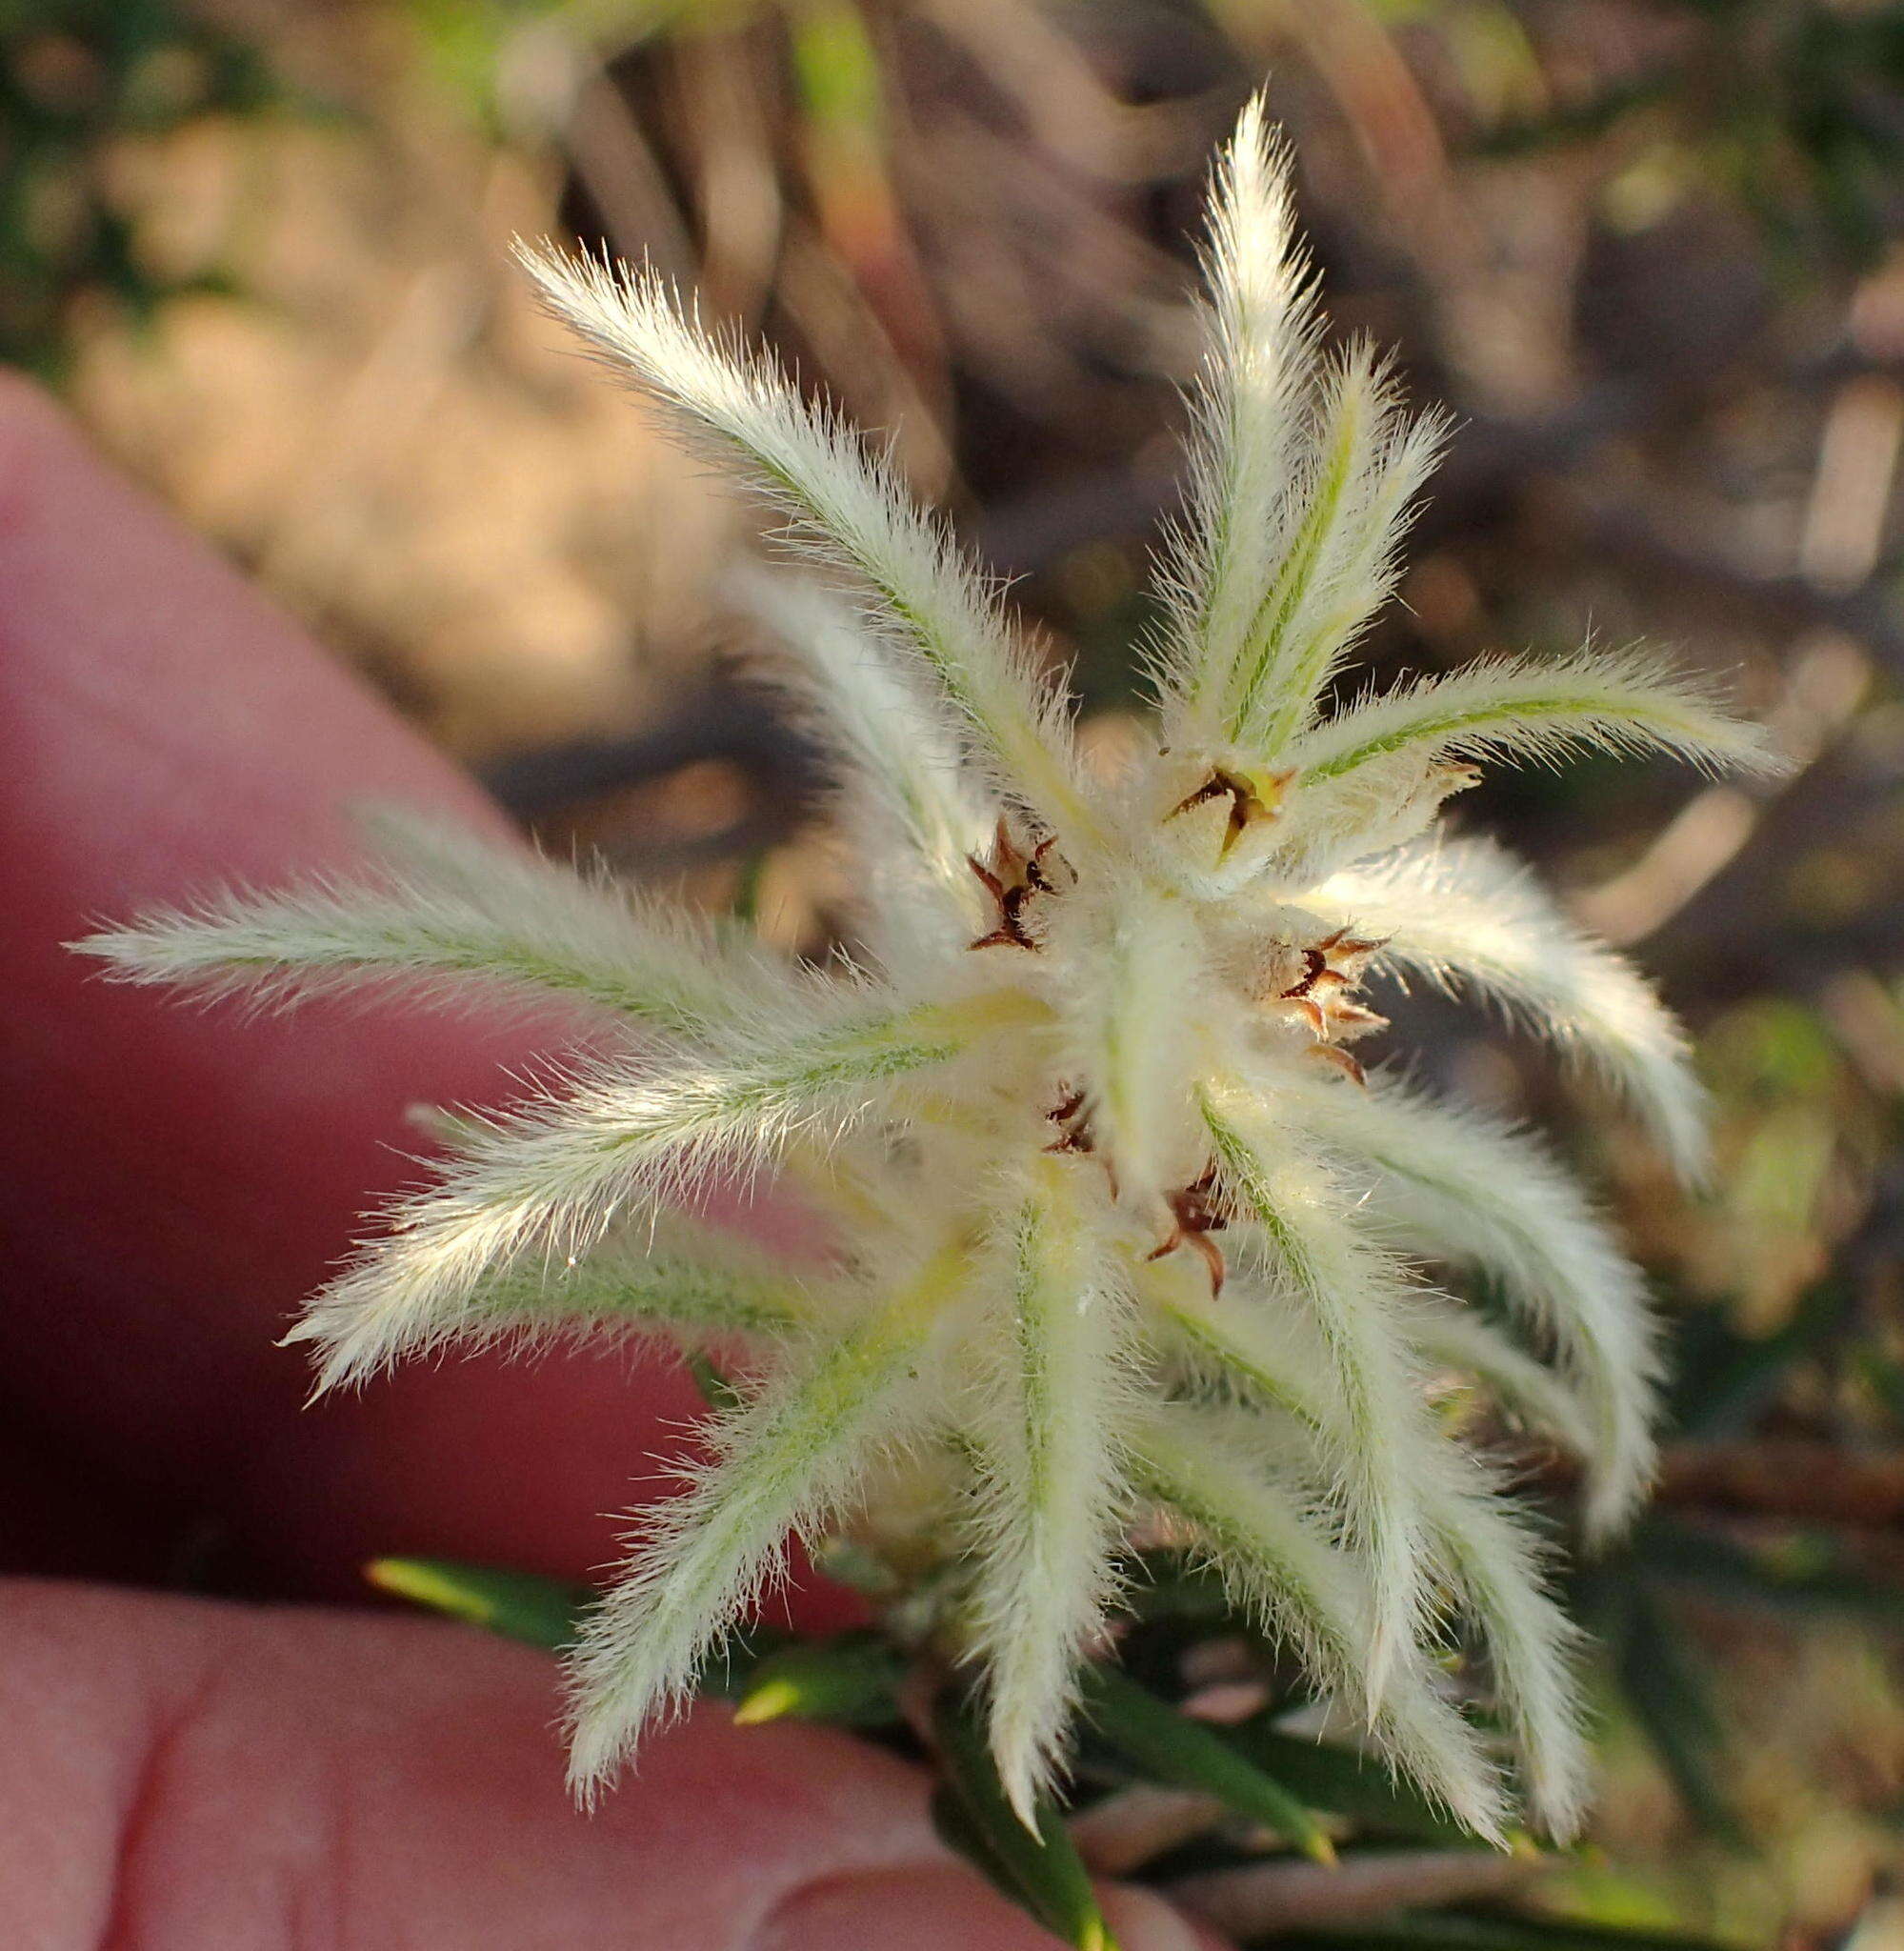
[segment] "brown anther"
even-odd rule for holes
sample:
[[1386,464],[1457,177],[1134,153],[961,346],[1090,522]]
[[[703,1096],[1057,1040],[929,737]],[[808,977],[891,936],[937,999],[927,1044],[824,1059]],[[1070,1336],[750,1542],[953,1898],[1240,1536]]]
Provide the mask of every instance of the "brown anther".
[[1340,1070],[1357,1085],[1366,1087],[1367,1077],[1364,1066],[1349,1052],[1332,1044],[1317,1042],[1307,1047],[1306,1054],[1329,1063]]
[[1334,1036],[1353,1038],[1389,1026],[1389,1019],[1373,1011],[1353,1003],[1338,1000],[1326,1004],[1324,1012],[1332,1033]]
[[967,864],[976,877],[1002,908],[1007,893],[1005,883],[974,855],[968,855]]
[[1227,1265],[1221,1247],[1205,1234],[1193,1233],[1187,1236],[1187,1243],[1205,1262],[1211,1283],[1211,1296],[1213,1300],[1220,1297],[1227,1276]]
[[1012,946],[1036,953],[1041,945],[1025,930],[1024,909],[1032,895],[1055,891],[1042,864],[1054,843],[1054,836],[1046,836],[1028,854],[1018,848],[1002,817],[994,838],[993,864],[989,866],[974,855],[967,855],[967,864],[997,906],[999,919],[997,927],[968,944],[973,950],[996,946]]
[[[1265,802],[1249,780],[1219,767],[1213,768],[1209,778],[1173,807],[1168,817],[1173,818],[1219,797],[1228,795],[1232,803],[1224,838],[1219,849],[1219,857],[1226,857],[1245,831],[1255,821],[1274,817],[1274,807]],[[1291,774],[1278,774],[1271,783],[1278,789]]]
[[1208,1232],[1221,1230],[1228,1224],[1228,1215],[1219,1202],[1216,1182],[1216,1167],[1213,1164],[1193,1182],[1171,1197],[1172,1210],[1181,1224],[1192,1232]]
[[1058,1128],[1058,1136],[1043,1148],[1046,1153],[1085,1155],[1094,1158],[1104,1171],[1111,1198],[1115,1201],[1119,1196],[1119,1183],[1114,1165],[1110,1157],[1098,1152],[1091,1126],[1083,1091],[1060,1087],[1065,1091],[1058,1104],[1046,1115],[1048,1120]]
[[1047,1120],[1058,1128],[1059,1136],[1043,1150],[1052,1153],[1092,1153],[1094,1144],[1084,1111],[1085,1096],[1082,1091],[1069,1091],[1047,1116]]
[[1328,1024],[1322,1007],[1309,998],[1297,996],[1287,999],[1291,1008],[1300,1016],[1319,1039],[1328,1035]]
[[[1273,992],[1273,1002],[1305,1022],[1318,1042],[1352,1038],[1387,1026],[1386,1018],[1348,999],[1359,982],[1363,959],[1384,944],[1352,937],[1339,928],[1308,948],[1284,947],[1280,952],[1283,960],[1272,981],[1288,983]],[[1288,979],[1295,961],[1300,960],[1301,972],[1293,982]]]
[[1280,993],[1282,999],[1292,1000],[1306,996],[1318,980],[1330,973],[1326,954],[1318,947],[1300,950],[1304,962],[1304,973],[1293,984]]
[[1230,1221],[1218,1201],[1214,1164],[1211,1165],[1197,1180],[1166,1197],[1173,1222],[1167,1237],[1147,1257],[1153,1262],[1187,1244],[1204,1260],[1211,1278],[1213,1299],[1221,1293],[1228,1271],[1220,1246],[1208,1236],[1224,1229]]

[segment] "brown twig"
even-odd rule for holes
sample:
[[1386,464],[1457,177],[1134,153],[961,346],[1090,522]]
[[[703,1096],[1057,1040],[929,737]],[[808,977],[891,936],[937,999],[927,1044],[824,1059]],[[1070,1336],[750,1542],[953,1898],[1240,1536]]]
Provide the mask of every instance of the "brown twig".
[[1523,1885],[1548,1866],[1548,1859],[1478,1850],[1399,1850],[1349,1856],[1333,1866],[1301,1860],[1282,1860],[1185,1877],[1169,1885],[1166,1893],[1181,1907],[1227,1933],[1246,1941],[1267,1931],[1342,1922],[1381,1915],[1398,1908],[1498,1895]]

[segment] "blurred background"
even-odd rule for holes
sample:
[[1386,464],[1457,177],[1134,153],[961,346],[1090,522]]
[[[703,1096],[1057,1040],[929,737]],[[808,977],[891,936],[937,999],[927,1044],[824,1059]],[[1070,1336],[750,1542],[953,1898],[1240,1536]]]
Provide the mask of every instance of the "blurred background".
[[1591,1845],[1551,1881],[1555,1901],[1613,1922],[1686,1922],[1759,1944],[1904,1946],[1904,7],[1856,0],[0,0],[0,355],[53,384],[101,441],[491,786],[551,847],[595,846],[630,875],[717,906],[752,888],[764,928],[808,952],[839,938],[849,885],[799,737],[745,674],[752,646],[712,594],[749,517],[653,439],[636,410],[537,316],[506,256],[511,235],[562,234],[662,264],[894,442],[906,472],[1006,572],[1086,699],[1089,741],[1109,755],[1132,735],[1147,551],[1172,500],[1178,389],[1193,359],[1193,235],[1209,152],[1263,75],[1298,154],[1301,200],[1334,329],[1397,344],[1413,396],[1447,401],[1461,424],[1369,670],[1453,666],[1483,648],[1661,639],[1772,721],[1797,768],[1764,790],[1599,762],[1494,782],[1463,810],[1541,861],[1581,916],[1653,969],[1694,1027],[1719,1109],[1720,1173],[1696,1202],[1537,1054],[1413,998],[1402,1033],[1454,1087],[1553,1125],[1610,1192],[1676,1324],[1675,1434],[1655,1515],[1576,1591],[1596,1631],[1610,1785]]

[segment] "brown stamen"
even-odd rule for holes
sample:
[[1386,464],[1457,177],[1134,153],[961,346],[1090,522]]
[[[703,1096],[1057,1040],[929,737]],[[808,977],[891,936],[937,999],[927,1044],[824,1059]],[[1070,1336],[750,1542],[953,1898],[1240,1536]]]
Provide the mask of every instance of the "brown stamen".
[[1327,955],[1318,947],[1301,950],[1305,965],[1304,973],[1295,983],[1281,992],[1282,998],[1288,1000],[1306,996],[1318,980],[1330,973]]
[[[1167,817],[1173,818],[1227,794],[1232,802],[1225,834],[1219,849],[1219,858],[1225,858],[1247,829],[1256,821],[1274,817],[1275,809],[1258,794],[1252,781],[1219,767],[1213,768],[1209,778],[1177,804]],[[1270,784],[1278,790],[1292,774],[1278,774]]]
[[1217,1196],[1215,1167],[1213,1163],[1197,1180],[1167,1197],[1172,1222],[1168,1236],[1147,1257],[1153,1262],[1187,1244],[1204,1260],[1211,1278],[1213,1299],[1221,1294],[1228,1271],[1221,1248],[1209,1236],[1225,1228],[1230,1222]]
[[1302,997],[1290,998],[1291,1007],[1301,1016],[1319,1039],[1327,1035],[1328,1027],[1322,1008],[1313,1000]]
[[993,863],[991,867],[974,855],[967,855],[967,863],[998,909],[998,926],[967,945],[972,950],[1007,945],[1036,953],[1041,944],[1027,932],[1023,912],[1032,895],[1056,891],[1042,863],[1054,843],[1054,835],[1040,840],[1029,854],[1018,849],[1004,819],[1000,820],[994,841]]
[[1339,1069],[1356,1084],[1366,1088],[1367,1078],[1365,1068],[1351,1053],[1334,1045],[1319,1042],[1307,1047],[1306,1055],[1325,1061]]
[[1095,1147],[1087,1119],[1083,1115],[1085,1098],[1083,1091],[1070,1091],[1061,1099],[1058,1105],[1047,1114],[1047,1120],[1058,1127],[1059,1136],[1043,1149],[1052,1153],[1091,1153]]

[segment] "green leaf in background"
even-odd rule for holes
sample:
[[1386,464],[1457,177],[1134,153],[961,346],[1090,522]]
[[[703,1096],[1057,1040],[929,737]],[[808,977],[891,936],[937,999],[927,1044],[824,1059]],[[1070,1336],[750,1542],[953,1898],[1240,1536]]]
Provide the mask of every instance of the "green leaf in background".
[[1863,1574],[1841,1540],[1823,1531],[1798,1530],[1749,1546],[1716,1531],[1657,1516],[1645,1520],[1632,1537],[1631,1553],[1651,1579],[1697,1590],[1708,1599],[1805,1614],[1832,1612],[1871,1615],[1883,1624],[1894,1625],[1904,1614],[1904,1593],[1895,1582]]
[[1088,1671],[1082,1692],[1084,1706],[1102,1736],[1151,1780],[1212,1796],[1234,1814],[1265,1826],[1317,1861],[1334,1862],[1334,1851],[1328,1836],[1303,1802],[1253,1759],[1247,1759],[1217,1729],[1189,1718],[1114,1669],[1099,1666]]
[[[536,1575],[446,1559],[384,1558],[366,1566],[365,1577],[376,1588],[443,1615],[550,1652],[566,1650],[577,1638],[581,1616],[597,1596],[591,1588]],[[732,1698],[749,1691],[759,1666],[790,1646],[789,1635],[770,1628],[752,1626],[726,1634],[709,1652],[694,1684],[697,1692]]]
[[1395,1780],[1379,1761],[1349,1750],[1277,1732],[1260,1720],[1252,1720],[1226,1730],[1233,1747],[1313,1807],[1351,1817],[1373,1827],[1456,1845],[1485,1847],[1412,1788]]
[[1260,1654],[1265,1682],[1274,1689],[1279,1712],[1295,1703],[1290,1688],[1300,1688],[1300,1676],[1285,1669],[1280,1648],[1259,1629],[1258,1622],[1235,1609],[1218,1576],[1207,1568],[1162,1552],[1136,1552],[1125,1559],[1131,1623],[1118,1639],[1117,1667],[1165,1700],[1178,1700],[1183,1690],[1183,1663],[1192,1649],[1216,1639],[1234,1641]]
[[873,1633],[851,1633],[821,1641],[791,1646],[760,1659],[739,1694],[733,1716],[738,1724],[751,1725],[789,1717],[855,1727],[888,1725],[901,1719],[896,1693],[908,1668],[902,1652]]
[[1181,1555],[1158,1551],[1134,1553],[1126,1560],[1130,1573],[1129,1607],[1138,1620],[1183,1619],[1208,1626],[1215,1624],[1245,1626],[1248,1622],[1234,1610],[1218,1573],[1185,1559]]
[[445,1615],[546,1650],[561,1650],[574,1641],[578,1616],[593,1596],[587,1588],[535,1575],[443,1559],[385,1558],[368,1564],[365,1576],[374,1587]]
[[1750,1836],[1719,1779],[1723,1736],[1708,1673],[1694,1645],[1647,1586],[1635,1580],[1624,1596],[1622,1627],[1618,1639],[1618,1677],[1626,1700],[1690,1812],[1714,1836],[1738,1849],[1750,1848]]
[[760,900],[771,852],[765,847],[756,847],[748,852],[741,859],[735,886],[730,904],[730,916],[738,923],[751,927],[758,923]]
[[733,1700],[741,1698],[749,1689],[760,1666],[795,1643],[786,1631],[750,1623],[728,1631],[709,1649],[696,1675],[693,1686],[695,1696],[710,1695]]
[[743,1397],[711,1358],[700,1350],[691,1350],[683,1357],[689,1372],[708,1407],[717,1412],[730,1412],[741,1406]]
[[879,56],[858,7],[842,0],[811,0],[810,4],[792,10],[789,23],[794,77],[808,113],[816,125],[866,131],[877,128],[884,109],[884,86]]
[[1682,1346],[1674,1367],[1679,1378],[1671,1405],[1674,1421],[1683,1435],[1707,1438],[1739,1435],[1774,1399],[1794,1366],[1821,1347],[1845,1321],[1856,1304],[1854,1285],[1834,1277],[1818,1282],[1801,1297],[1789,1318],[1775,1332],[1758,1338],[1742,1338],[1709,1315],[1694,1316],[1682,1332]]
[[934,1820],[946,1844],[964,1856],[992,1882],[1075,1951],[1116,1951],[1116,1942],[1097,1904],[1089,1875],[1053,1805],[1041,1803],[1036,1835],[1026,1827],[1012,1809],[992,1760],[983,1732],[954,1690],[947,1689],[933,1704],[932,1726],[946,1782],[933,1802]]

